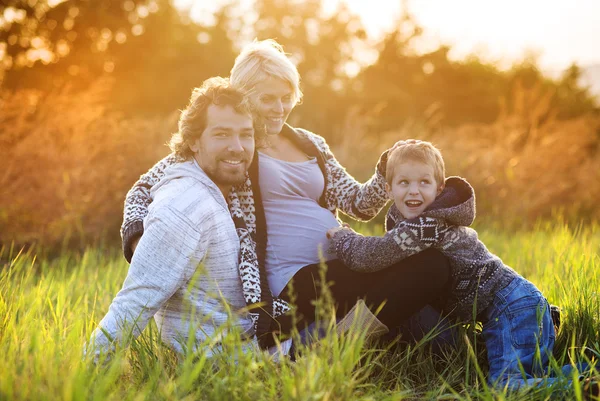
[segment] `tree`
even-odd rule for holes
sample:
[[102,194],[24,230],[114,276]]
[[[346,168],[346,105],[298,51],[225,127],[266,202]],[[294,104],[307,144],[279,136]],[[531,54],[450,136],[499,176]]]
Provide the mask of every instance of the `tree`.
[[156,2],[144,0],[104,1],[80,0],[13,0],[0,7],[0,13],[3,17],[0,21],[0,49],[4,48],[4,53],[1,58],[4,74],[3,85],[9,88],[26,87],[49,88],[53,82],[59,84],[66,78],[75,76],[86,79],[96,76],[107,68],[105,61],[111,58],[111,53],[114,48],[110,42],[124,43],[131,34],[139,33],[140,27],[137,23],[156,9]]
[[365,45],[366,34],[358,17],[352,14],[344,4],[340,4],[332,15],[324,15],[322,0],[256,0],[257,19],[253,26],[256,37],[260,39],[273,38],[283,45],[286,51],[296,63],[302,78],[302,87],[307,101],[295,111],[295,117],[302,120],[303,125],[335,141],[331,134],[341,125],[350,106],[356,101],[350,88],[353,78],[347,71],[348,66],[356,65],[357,56],[356,51]]
[[228,10],[234,3],[224,7],[216,14],[214,26],[200,26],[191,21],[185,11],[175,8],[170,0],[124,0],[120,1],[98,0],[29,1],[18,0],[0,10],[2,15],[8,15],[11,19],[4,18],[0,48],[6,49],[3,59],[5,67],[4,87],[10,89],[27,87],[47,90],[67,84],[84,89],[102,75],[112,75],[114,84],[111,108],[130,113],[158,113],[170,112],[186,103],[192,87],[200,85],[203,80],[214,75],[228,75],[235,56],[229,33],[230,20]]
[[400,18],[395,30],[387,34],[378,45],[378,57],[375,63],[363,69],[357,78],[359,91],[362,91],[363,107],[366,112],[374,115],[372,127],[375,131],[381,131],[398,127],[400,123],[411,117],[422,114],[428,105],[423,93],[418,93],[426,78],[426,74],[423,68],[426,62],[431,62],[417,55],[413,49],[413,41],[421,35],[422,31],[409,14],[405,12]]
[[214,26],[201,26],[189,20],[188,11],[174,8],[168,0],[162,0],[157,11],[144,20],[145,33],[123,44],[115,55],[115,66],[113,74],[116,80],[115,95],[115,106],[129,113],[168,113],[185,105],[193,87],[200,86],[203,80],[215,75],[228,76],[235,58],[233,44],[228,35],[231,20],[228,5],[216,13]]
[[559,109],[558,117],[566,119],[578,116],[599,108],[596,105],[594,98],[590,91],[589,87],[583,87],[581,83],[582,75],[582,69],[576,64],[572,64],[563,74],[557,83],[556,96],[556,102]]

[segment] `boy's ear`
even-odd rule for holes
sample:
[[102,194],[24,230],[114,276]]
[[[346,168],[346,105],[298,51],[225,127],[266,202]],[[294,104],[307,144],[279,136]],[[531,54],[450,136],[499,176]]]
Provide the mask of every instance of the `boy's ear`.
[[387,194],[390,199],[392,199],[391,186],[386,181],[385,185],[385,189]]
[[437,193],[437,195],[436,196],[441,194],[445,187],[445,183],[442,183],[439,187]]

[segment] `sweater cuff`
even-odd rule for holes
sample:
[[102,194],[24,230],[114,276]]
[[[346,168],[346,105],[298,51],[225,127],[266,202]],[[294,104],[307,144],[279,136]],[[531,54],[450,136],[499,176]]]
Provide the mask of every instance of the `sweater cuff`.
[[351,228],[345,228],[337,231],[331,238],[329,244],[329,251],[336,254],[338,259],[341,259],[341,245],[345,239],[347,237],[355,233]]
[[144,233],[143,220],[136,220],[131,223],[123,230],[122,235],[122,242],[123,252],[124,256],[128,263],[131,263],[133,252],[131,248],[132,243]]

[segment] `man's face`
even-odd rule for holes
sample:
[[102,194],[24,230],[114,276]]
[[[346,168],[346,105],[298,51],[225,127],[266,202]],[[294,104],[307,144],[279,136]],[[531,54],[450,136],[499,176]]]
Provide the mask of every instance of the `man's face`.
[[253,121],[250,115],[238,113],[232,106],[224,106],[210,105],[207,110],[207,125],[200,137],[190,144],[190,148],[194,153],[194,158],[202,169],[217,185],[226,197],[232,186],[243,182],[247,171],[252,160],[254,151],[254,136]]

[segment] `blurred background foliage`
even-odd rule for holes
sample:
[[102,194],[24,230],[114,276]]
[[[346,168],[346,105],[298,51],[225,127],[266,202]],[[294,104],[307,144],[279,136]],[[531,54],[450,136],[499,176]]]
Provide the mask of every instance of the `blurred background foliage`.
[[176,128],[177,110],[185,106],[192,88],[213,75],[227,76],[242,45],[253,39],[277,38],[300,69],[305,100],[290,116],[290,122],[325,136],[340,161],[360,180],[369,177],[380,153],[399,139],[414,137],[431,140],[443,150],[450,175],[463,175],[473,183],[478,194],[479,216],[507,224],[527,224],[559,214],[576,223],[600,218],[600,118],[595,97],[579,83],[582,71],[574,64],[559,78],[546,77],[533,59],[524,59],[507,70],[473,56],[458,61],[448,57],[450,47],[442,46],[428,53],[419,52],[415,42],[423,32],[406,9],[394,29],[377,42],[367,36],[358,16],[352,14],[342,3],[333,13],[324,13],[323,0],[253,0],[226,0],[200,20],[191,18],[191,7],[164,0],[7,0],[0,5],[0,243],[77,246],[101,238],[117,243],[124,195],[135,180],[169,150],[163,145]]

